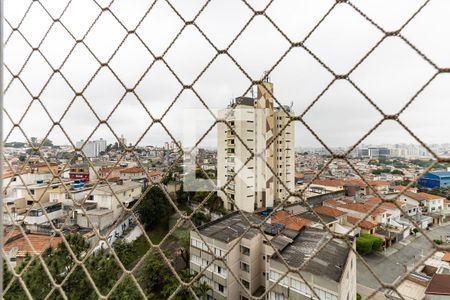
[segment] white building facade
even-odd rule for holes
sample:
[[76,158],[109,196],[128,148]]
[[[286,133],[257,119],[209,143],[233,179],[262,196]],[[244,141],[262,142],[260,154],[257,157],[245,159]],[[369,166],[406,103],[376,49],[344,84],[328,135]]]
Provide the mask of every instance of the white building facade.
[[278,201],[284,200],[288,194],[287,190],[293,191],[295,183],[294,123],[290,121],[291,111],[290,107],[274,107],[273,92],[273,84],[265,80],[262,84],[257,86],[257,95],[256,99],[248,97],[239,97],[226,109],[220,111],[219,116],[227,120],[231,128],[226,123],[218,123],[218,148],[217,152],[218,184],[223,185],[230,181],[224,192],[217,192],[224,202],[225,208],[232,210],[240,209],[248,212],[267,207],[271,207]]

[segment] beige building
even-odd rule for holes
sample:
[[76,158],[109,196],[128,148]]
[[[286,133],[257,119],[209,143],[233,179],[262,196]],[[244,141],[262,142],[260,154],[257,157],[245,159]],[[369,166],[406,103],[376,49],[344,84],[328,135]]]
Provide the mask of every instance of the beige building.
[[90,203],[94,203],[97,205],[97,209],[104,210],[111,210],[113,213],[113,220],[117,220],[120,216],[123,211],[122,203],[126,208],[130,208],[137,200],[142,193],[142,189],[141,184],[136,182],[130,181],[126,181],[124,182],[119,182],[116,184],[112,184],[111,187],[106,185],[97,187],[92,194],[92,198],[86,200],[86,204]]
[[[298,275],[290,273],[277,284],[277,280],[286,273],[286,269],[275,253],[274,248],[268,244],[268,239],[288,263],[293,267],[298,267],[331,237],[327,232],[320,229],[305,227],[299,230],[291,230],[277,224],[268,224],[262,227],[266,235],[262,235],[260,231],[254,228],[248,230],[248,223],[240,213],[234,212],[222,218],[198,227],[201,236],[195,231],[191,231],[190,262],[190,269],[192,273],[204,272],[200,280],[207,283],[211,288],[206,299],[229,299],[244,300],[262,296],[268,289],[267,299],[310,299],[312,294],[309,288]],[[346,243],[340,240],[333,239],[304,267],[301,273],[320,298],[324,300],[356,299],[356,265],[355,256]],[[244,213],[252,224],[259,224],[262,220],[256,215]],[[216,257],[223,257],[229,251],[225,258],[226,264],[220,260],[214,260],[213,252]]]
[[[274,107],[274,101],[271,95],[273,91],[273,84],[265,80],[262,85],[257,85],[257,98],[243,97],[236,98],[228,108],[220,111],[219,116],[227,120],[231,126],[232,130],[224,123],[218,123],[218,148],[217,152],[218,184],[223,185],[231,180],[224,193],[219,190],[219,195],[224,202],[225,208],[232,210],[238,209],[251,212],[261,208],[271,207],[278,201],[284,200],[288,194],[281,182],[290,190],[294,191],[295,181],[294,123],[289,123],[291,112],[289,107]],[[252,152],[256,157],[250,159]],[[232,179],[238,170],[238,174]]]

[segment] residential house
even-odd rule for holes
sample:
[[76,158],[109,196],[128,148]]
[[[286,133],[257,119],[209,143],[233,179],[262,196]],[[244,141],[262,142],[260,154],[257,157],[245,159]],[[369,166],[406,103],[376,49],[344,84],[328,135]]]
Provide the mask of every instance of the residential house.
[[90,203],[95,203],[98,209],[104,209],[112,211],[114,220],[120,217],[120,216],[123,211],[123,206],[130,209],[140,196],[142,192],[141,184],[135,182],[129,181],[123,182],[119,181],[119,182],[115,184],[99,186],[94,189],[92,199],[93,200],[89,199],[85,202]]
[[439,300],[450,299],[450,274],[434,274],[426,290],[425,291],[425,300]]
[[126,168],[119,171],[120,175],[119,174],[120,179],[125,180],[130,180],[134,178],[141,177],[145,176],[146,172],[143,168],[137,167],[129,167],[131,168]]
[[415,193],[409,191],[406,191],[398,198],[406,203],[411,202],[419,203],[422,208],[424,212],[433,213],[442,211],[444,208],[444,202],[445,198],[443,197],[423,192]]

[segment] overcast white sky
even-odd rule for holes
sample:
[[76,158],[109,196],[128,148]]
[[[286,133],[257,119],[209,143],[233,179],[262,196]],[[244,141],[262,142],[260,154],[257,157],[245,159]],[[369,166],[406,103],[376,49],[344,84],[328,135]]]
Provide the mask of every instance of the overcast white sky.
[[[395,114],[436,71],[400,38],[390,36],[349,76],[385,113]],[[381,119],[380,115],[348,81],[337,81],[305,116],[305,120],[329,146],[346,146],[353,144]],[[382,36],[381,32],[369,23],[347,4],[339,4],[304,44],[338,74],[347,73]],[[19,28],[33,47],[39,47],[53,67],[59,69],[77,91],[82,91],[99,67],[99,63],[82,44],[77,45],[68,60],[60,67],[75,42],[60,24],[54,24],[44,41],[39,44],[52,22],[36,1]],[[154,64],[135,90],[144,104],[145,110],[133,94],[128,94],[107,121],[118,135],[123,135],[134,144],[152,122],[145,109],[155,117],[160,117],[183,88],[160,60]],[[99,122],[79,96],[61,119],[74,94],[60,74],[55,74],[41,94],[42,89],[53,72],[38,53],[34,53],[20,75],[30,92],[39,97],[54,120],[60,122],[73,142],[87,138]],[[134,35],[129,36],[110,60],[126,33],[109,12],[104,12],[84,41],[101,62],[106,62],[128,88],[132,88],[154,59]],[[332,75],[302,48],[291,50],[270,75],[276,98],[283,104],[292,105],[296,115],[301,115],[308,105],[332,80]],[[449,143],[450,74],[440,74],[400,117],[426,143]],[[262,16],[257,16],[228,51],[253,79],[259,79],[288,49],[290,43]],[[432,0],[401,33],[440,67],[450,67],[450,0]],[[194,85],[194,89],[213,110],[223,108],[235,97],[243,95],[251,83],[227,56],[220,55]],[[251,16],[251,11],[239,0],[218,0],[211,1],[195,22],[219,49],[226,48]],[[275,0],[266,12],[292,41],[301,41],[334,3],[330,0]],[[191,84],[216,53],[194,26],[188,26],[163,58],[185,84]],[[182,27],[183,22],[164,1],[157,1],[153,9],[136,30],[148,48],[157,55],[161,55]],[[189,144],[212,123],[212,118],[200,116],[201,112],[189,109],[204,107],[192,91],[184,91],[170,111],[164,116],[163,121],[175,138],[181,140],[184,132],[192,132],[185,144]],[[397,30],[423,4],[424,0],[353,0],[355,5],[387,31]],[[101,119],[106,119],[126,91],[105,66],[97,74],[83,94]],[[100,11],[92,0],[75,0],[60,19],[77,39],[81,39]],[[147,0],[116,0],[110,8],[129,30],[134,29],[151,3]],[[39,103],[33,102],[28,113],[20,123],[28,137],[43,137],[51,127],[51,121]],[[19,121],[32,99],[17,78],[5,93],[5,107],[15,122]],[[18,73],[32,49],[16,31],[8,41],[5,51],[5,63],[13,73]],[[374,144],[414,142],[407,132],[392,122],[386,122],[364,142]],[[17,26],[31,0],[5,0],[5,16],[12,26]],[[191,20],[205,1],[170,1],[186,20]],[[170,139],[159,125],[154,125],[138,145],[161,144]],[[296,146],[318,146],[316,139],[299,124],[296,128]],[[48,11],[57,19],[68,0],[42,0]],[[91,138],[105,138],[110,142],[115,142],[108,128],[103,124]],[[69,143],[60,129],[54,129],[48,137],[60,145]],[[217,144],[214,128],[202,145],[210,146]],[[23,140],[20,130],[15,129],[7,141]],[[248,1],[257,9],[261,9],[267,1]],[[4,135],[10,131],[12,125],[5,116]],[[11,80],[11,74],[5,70],[5,87]],[[11,28],[5,23],[5,38],[11,34]],[[103,6],[111,1],[99,1]]]

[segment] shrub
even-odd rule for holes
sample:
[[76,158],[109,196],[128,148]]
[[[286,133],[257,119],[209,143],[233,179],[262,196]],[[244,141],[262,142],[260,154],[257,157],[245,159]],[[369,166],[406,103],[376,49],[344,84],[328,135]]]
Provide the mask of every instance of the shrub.
[[434,240],[433,240],[435,244],[440,245],[443,243],[441,240],[436,239]]
[[382,239],[378,237],[373,237],[373,250],[377,251],[381,251],[383,247],[384,242],[383,239]]
[[[380,238],[370,234],[363,234],[358,238],[357,239],[357,251],[363,254],[368,254],[374,251],[381,251],[384,243],[383,239]],[[359,243],[359,248],[358,246]]]
[[356,248],[359,253],[364,254],[368,254],[372,252],[373,250],[373,244],[372,240],[369,239],[361,236],[362,237],[358,237],[356,241]]

